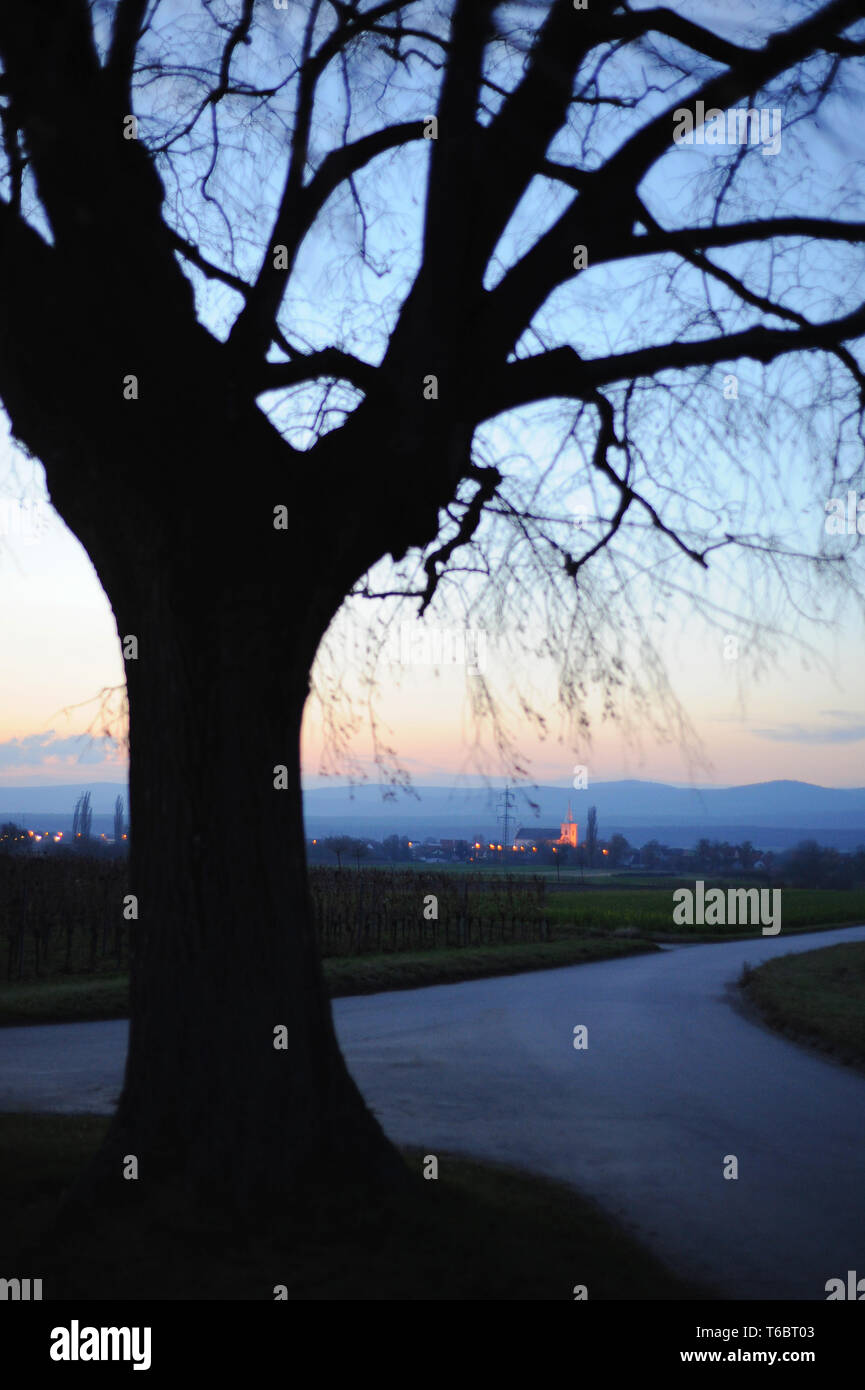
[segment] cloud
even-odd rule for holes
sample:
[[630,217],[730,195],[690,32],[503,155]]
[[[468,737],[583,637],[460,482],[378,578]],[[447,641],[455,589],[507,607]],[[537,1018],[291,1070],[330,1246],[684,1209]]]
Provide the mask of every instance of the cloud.
[[82,765],[93,765],[116,764],[122,756],[117,744],[105,736],[84,734],[76,736],[57,737],[53,729],[42,733],[0,741],[0,769],[42,767],[47,771]]
[[841,744],[850,743],[865,739],[865,725],[862,721],[862,716],[848,711],[819,711],[823,717],[837,721],[835,727],[828,727],[824,725],[806,726],[799,724],[786,724],[767,729],[754,729],[753,733],[758,737],[769,741],[820,744]]

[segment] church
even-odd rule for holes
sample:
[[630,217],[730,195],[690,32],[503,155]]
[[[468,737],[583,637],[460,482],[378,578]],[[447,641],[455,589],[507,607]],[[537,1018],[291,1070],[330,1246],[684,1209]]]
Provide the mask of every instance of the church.
[[573,819],[569,802],[567,820],[561,823],[558,833],[555,828],[523,827],[518,829],[513,840],[514,847],[519,849],[536,848],[542,845],[578,847],[578,825]]

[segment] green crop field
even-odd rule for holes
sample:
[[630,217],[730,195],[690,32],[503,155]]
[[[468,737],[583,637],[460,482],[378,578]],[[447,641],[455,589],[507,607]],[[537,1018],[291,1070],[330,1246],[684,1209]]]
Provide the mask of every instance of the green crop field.
[[[732,927],[678,926],[673,923],[673,892],[676,887],[693,887],[694,879],[669,879],[666,887],[565,891],[549,894],[545,911],[553,938],[570,930],[582,934],[595,931],[603,933],[630,930],[641,936],[661,935],[670,938],[704,936],[721,937],[750,929]],[[825,925],[865,922],[865,890],[786,889],[781,889],[782,931]],[[717,886],[722,888],[748,886],[745,880],[735,882],[706,879],[706,888]]]
[[[760,924],[719,927],[675,925],[673,893],[677,886],[693,887],[693,880],[671,877],[622,886],[606,877],[581,886],[560,884],[536,874],[452,873],[445,865],[354,869],[310,867],[311,902],[331,995],[410,987],[567,965],[653,949],[655,941],[709,941],[761,934]],[[126,1016],[128,1009],[129,924],[122,919],[122,902],[128,888],[127,863],[72,856],[43,859],[0,857],[0,1016],[3,1024]],[[865,921],[865,890],[786,889],[781,890],[781,931],[792,932]],[[705,888],[747,885],[707,879]]]

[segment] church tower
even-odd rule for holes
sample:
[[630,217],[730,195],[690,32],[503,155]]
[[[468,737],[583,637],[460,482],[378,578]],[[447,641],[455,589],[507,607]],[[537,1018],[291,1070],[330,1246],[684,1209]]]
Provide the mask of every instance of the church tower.
[[560,839],[559,843],[569,845],[575,849],[578,844],[578,824],[573,820],[570,801],[569,800],[567,821],[560,824]]

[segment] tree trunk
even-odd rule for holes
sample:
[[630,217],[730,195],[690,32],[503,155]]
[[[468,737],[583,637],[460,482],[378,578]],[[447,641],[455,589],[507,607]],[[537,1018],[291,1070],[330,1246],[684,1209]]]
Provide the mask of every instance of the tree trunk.
[[[107,1184],[123,1200],[168,1186],[209,1209],[274,1216],[275,1203],[300,1197],[313,1184],[396,1188],[407,1181],[407,1170],[362,1099],[337,1048],[308,897],[298,746],[310,664],[336,599],[326,602],[308,575],[322,564],[321,552],[274,532],[270,511],[257,508],[258,541],[241,557],[216,544],[208,517],[179,536],[171,499],[172,534],[161,542],[145,511],[135,513],[136,545],[105,547],[101,576],[115,609],[120,637],[136,636],[139,655],[126,661],[130,714],[131,891],[137,900],[137,921],[132,922],[130,1043],[123,1094],[105,1144],[71,1199],[70,1211]],[[245,520],[236,513],[223,518],[219,535],[243,536]],[[123,1179],[127,1155],[138,1158],[138,1182]],[[285,768],[285,790],[275,787],[277,767]],[[252,504],[248,495],[236,505],[242,513]]]

